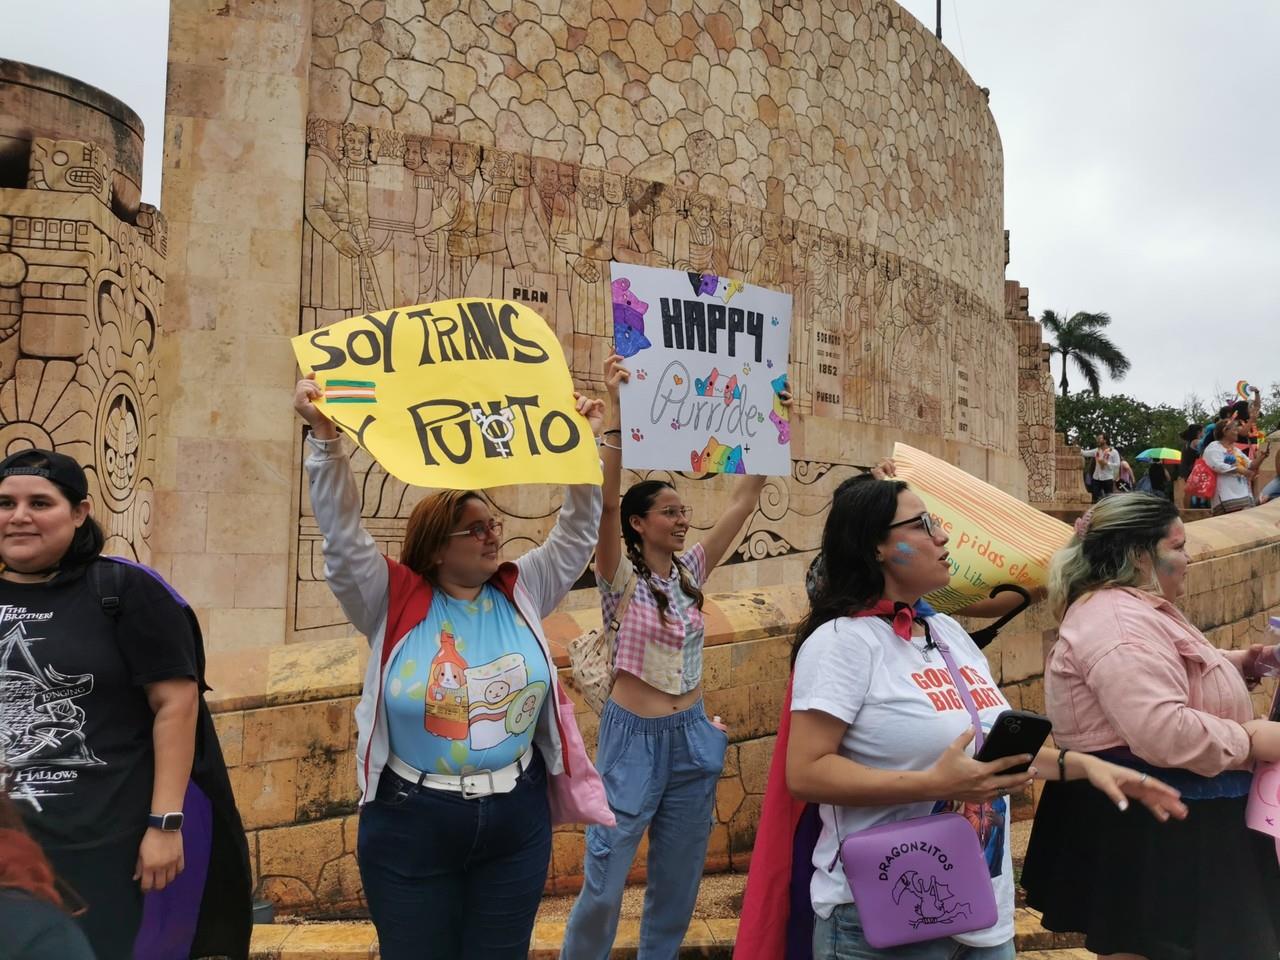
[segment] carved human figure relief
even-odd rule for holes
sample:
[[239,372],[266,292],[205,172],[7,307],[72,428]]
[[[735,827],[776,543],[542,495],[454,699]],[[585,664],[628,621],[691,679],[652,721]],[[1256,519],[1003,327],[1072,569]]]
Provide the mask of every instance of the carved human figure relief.
[[557,161],[536,156],[531,163],[531,179],[528,185],[512,190],[506,221],[507,247],[513,268],[522,287],[533,288],[539,276],[548,277],[554,288],[546,291],[554,316],[553,325],[562,344],[571,355],[573,322],[569,309],[560,309],[559,297],[568,287],[568,260],[554,242],[555,236],[576,234],[576,219],[573,209],[560,192],[560,173]]
[[425,303],[449,298],[452,294],[450,288],[450,255],[448,251],[448,228],[454,221],[459,205],[459,192],[450,180],[451,142],[438,138],[427,140],[424,158],[414,177],[414,184],[417,197],[414,224],[414,232],[419,244],[419,288],[416,301]]
[[713,217],[713,203],[711,198],[699,192],[690,196],[688,218],[675,224],[675,240],[674,265],[676,269],[702,273],[727,273],[727,263],[718,240],[718,233]]
[[621,262],[659,267],[671,264],[656,247],[654,241],[654,230],[658,189],[645,181],[627,179],[625,209],[619,211],[622,241],[615,245],[614,259]]
[[582,167],[579,172],[578,186],[573,202],[577,232],[557,234],[554,241],[560,252],[566,256],[570,267],[569,284],[569,299],[573,311],[575,332],[597,337],[610,337],[612,333],[611,299],[609,293],[609,262],[613,258],[615,225],[618,208],[604,200],[603,172]]
[[345,180],[349,211],[348,228],[357,245],[355,256],[358,272],[361,309],[368,311],[382,310],[389,306],[378,276],[374,268],[371,254],[372,246],[369,233],[368,172],[370,164],[370,135],[367,126],[348,123],[342,126],[343,159],[341,165]]
[[376,278],[375,285],[387,308],[415,304],[417,300],[420,274],[419,247],[415,226],[417,197],[414,185],[414,173],[406,164],[408,145],[401,132],[376,129],[371,134],[371,164],[366,168],[369,218],[368,225],[368,252],[370,267]]
[[341,125],[313,117],[307,125],[307,147],[304,176],[301,305],[315,309],[315,326],[321,326],[361,311],[363,305],[360,283],[359,262],[361,246],[353,231],[347,176],[341,164],[344,154]]
[[764,213],[761,223],[761,236],[753,240],[749,246],[749,258],[748,280],[755,285],[781,290],[785,277],[784,263],[785,259],[785,251],[782,239],[782,225],[779,216],[773,213]]
[[469,241],[465,251],[476,259],[463,294],[469,297],[485,297],[502,296],[503,272],[512,265],[507,251],[506,226],[510,196],[515,186],[512,152],[493,148],[485,148],[482,153],[480,171],[485,187],[476,215],[476,233]]
[[459,197],[455,216],[448,229],[447,250],[450,260],[450,296],[459,297],[463,295],[478,258],[476,241],[479,233],[480,209],[484,193],[484,182],[480,172],[481,148],[473,144],[454,142],[451,147],[450,183]]

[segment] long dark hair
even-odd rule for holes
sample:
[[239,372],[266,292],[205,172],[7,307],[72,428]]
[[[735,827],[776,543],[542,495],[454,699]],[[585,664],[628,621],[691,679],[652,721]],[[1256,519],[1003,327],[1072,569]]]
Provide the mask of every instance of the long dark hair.
[[[637,483],[627,490],[621,501],[621,531],[628,556],[638,576],[644,579],[654,597],[663,620],[667,618],[670,602],[665,592],[654,587],[652,575],[644,558],[642,537],[629,522],[632,517],[644,515],[651,509],[658,495],[665,489],[676,489],[668,482],[656,480],[648,480]],[[678,572],[681,589],[694,600],[698,609],[702,610],[704,599],[703,592],[693,581],[680,558],[673,555],[673,562]]]
[[824,527],[821,545],[822,562],[813,586],[808,613],[798,628],[792,655],[793,662],[805,639],[824,623],[872,605],[883,596],[885,586],[882,568],[876,558],[876,548],[887,539],[898,505],[898,496],[908,487],[903,481],[874,479],[867,473],[844,481],[836,490]]

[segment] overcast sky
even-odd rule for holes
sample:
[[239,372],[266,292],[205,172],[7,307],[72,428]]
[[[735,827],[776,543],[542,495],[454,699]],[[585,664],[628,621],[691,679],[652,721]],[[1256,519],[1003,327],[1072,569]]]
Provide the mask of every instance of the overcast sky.
[[[1012,254],[1007,276],[1030,288],[1031,310],[1109,312],[1115,341],[1134,363],[1122,384],[1104,383],[1104,392],[1125,392],[1151,402],[1180,403],[1190,391],[1205,398],[1243,378],[1264,385],[1280,378],[1280,352],[1275,275],[1280,258],[1279,128],[1273,99],[1280,88],[1280,60],[1273,53],[1280,30],[1280,4],[1234,0],[1210,5],[1191,0],[944,0],[943,40],[981,86],[988,86],[1005,153],[1005,224],[1012,232]],[[151,203],[159,200],[168,14],[166,0],[46,0],[7,6],[0,54],[69,73],[122,99],[141,115],[148,131],[143,194]],[[903,5],[932,30],[935,0],[907,0]],[[1073,388],[1083,382],[1072,370]]]

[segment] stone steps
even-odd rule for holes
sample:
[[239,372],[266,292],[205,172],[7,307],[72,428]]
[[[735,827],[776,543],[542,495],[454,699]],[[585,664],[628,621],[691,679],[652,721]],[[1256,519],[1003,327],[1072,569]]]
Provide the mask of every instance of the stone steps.
[[[254,928],[251,960],[376,960],[379,956],[376,935],[371,923],[365,922],[315,922],[292,924],[259,925]],[[1020,960],[1093,960],[1093,954],[1074,945],[1077,938],[1044,930],[1035,911],[1020,907],[1015,914],[1015,935]],[[694,919],[679,954],[681,958],[709,958],[713,960],[731,960],[738,920],[730,919]],[[542,920],[536,924],[529,960],[558,960],[565,925],[563,921]],[[635,960],[638,945],[639,921],[622,920],[611,956],[612,960]]]

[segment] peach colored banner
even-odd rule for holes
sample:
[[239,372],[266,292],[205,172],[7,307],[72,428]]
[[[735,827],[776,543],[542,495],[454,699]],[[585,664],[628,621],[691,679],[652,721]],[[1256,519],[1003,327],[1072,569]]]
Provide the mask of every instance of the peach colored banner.
[[1029,589],[1046,585],[1050,559],[1072,536],[1072,528],[945,461],[900,442],[893,448],[898,478],[907,482],[948,534],[952,576],[949,586],[926,598],[940,612],[952,612],[990,595],[993,587],[1009,582]]

